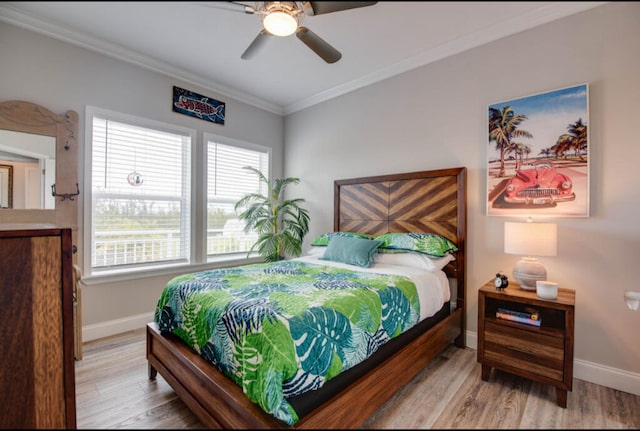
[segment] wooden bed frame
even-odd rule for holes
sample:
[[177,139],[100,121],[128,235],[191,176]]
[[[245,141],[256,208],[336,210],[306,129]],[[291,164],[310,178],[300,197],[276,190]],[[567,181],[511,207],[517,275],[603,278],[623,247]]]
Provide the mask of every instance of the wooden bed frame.
[[290,427],[264,411],[246,397],[241,388],[174,336],[161,334],[154,322],[147,325],[147,357],[149,364],[149,378],[153,380],[159,372],[187,405],[208,428],[237,428],[250,429],[273,428],[356,428],[364,422],[397,391],[405,385],[435,357],[453,342],[460,347],[465,347],[465,249],[466,227],[466,167],[417,172],[334,181],[334,231],[355,231],[377,235],[388,232],[431,232],[440,234],[455,242],[459,250],[456,259],[444,269],[454,287],[455,310],[443,320],[408,344],[361,378],[302,418],[294,427]]

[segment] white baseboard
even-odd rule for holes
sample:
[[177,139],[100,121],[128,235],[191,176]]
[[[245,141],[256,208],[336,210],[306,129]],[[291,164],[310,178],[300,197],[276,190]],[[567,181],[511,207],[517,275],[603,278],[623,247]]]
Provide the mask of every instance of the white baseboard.
[[[574,377],[586,381],[636,395],[640,395],[640,374],[630,372],[578,359],[574,359]],[[82,331],[83,341],[85,342],[145,327],[147,323],[153,321],[153,314],[152,312],[99,324],[83,326]],[[477,332],[466,331],[465,338],[466,347],[477,350]]]
[[578,359],[574,359],[574,377],[593,383],[636,395],[640,395],[640,374],[614,368]]
[[[574,358],[574,378],[604,386],[621,391],[637,395],[640,395],[640,374],[614,368]],[[466,331],[465,338],[467,347],[477,350],[477,332]]]
[[472,349],[477,350],[477,333],[475,332],[470,331],[466,331],[465,338],[465,342],[467,347]]
[[153,321],[153,312],[132,316],[103,323],[91,325],[86,325],[82,327],[82,336],[83,342],[91,341],[97,339],[102,338],[137,329],[145,328],[146,324]]

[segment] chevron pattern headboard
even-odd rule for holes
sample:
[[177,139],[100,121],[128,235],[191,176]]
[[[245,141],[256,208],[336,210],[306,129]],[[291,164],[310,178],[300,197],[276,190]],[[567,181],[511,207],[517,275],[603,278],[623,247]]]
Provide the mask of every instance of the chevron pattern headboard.
[[447,274],[457,280],[458,289],[458,301],[464,301],[465,240],[466,236],[466,167],[340,180],[334,181],[334,231],[351,231],[379,235],[389,232],[416,232],[437,233],[453,241],[458,247],[455,260],[446,269]]
[[464,223],[466,200],[464,185],[464,168],[419,172],[342,180],[334,181],[334,231],[353,231],[378,235],[389,232],[432,232],[444,236],[453,241],[458,241],[460,234],[457,228]]

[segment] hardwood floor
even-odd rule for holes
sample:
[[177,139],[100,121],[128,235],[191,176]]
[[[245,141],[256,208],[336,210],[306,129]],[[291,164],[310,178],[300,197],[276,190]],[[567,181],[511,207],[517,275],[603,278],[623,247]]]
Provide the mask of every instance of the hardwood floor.
[[[480,365],[476,361],[476,350],[451,347],[433,361],[361,427],[367,429],[447,428],[474,429],[615,429],[619,428],[640,429],[640,397],[577,379],[573,383],[573,391],[569,392],[567,409],[556,406],[555,388],[494,370],[488,383],[480,379]],[[77,425],[79,429],[127,428],[132,429],[203,429],[203,425],[187,408],[161,376],[154,381],[148,379],[145,353],[146,345],[144,327],[139,330],[85,343],[83,347],[83,359],[76,362]]]

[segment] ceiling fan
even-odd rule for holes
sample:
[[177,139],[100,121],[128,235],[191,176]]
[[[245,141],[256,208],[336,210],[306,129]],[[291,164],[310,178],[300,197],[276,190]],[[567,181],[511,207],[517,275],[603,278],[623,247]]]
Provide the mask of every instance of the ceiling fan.
[[264,27],[240,57],[247,60],[254,56],[271,36],[288,36],[295,33],[297,38],[305,44],[327,63],[334,63],[341,59],[341,53],[309,29],[301,24],[304,17],[330,13],[373,5],[378,2],[348,2],[344,1],[296,2],[279,1],[263,2],[255,2],[255,7],[240,2],[231,1],[227,2],[211,2],[206,4],[207,6],[218,7],[235,11],[258,15]]

